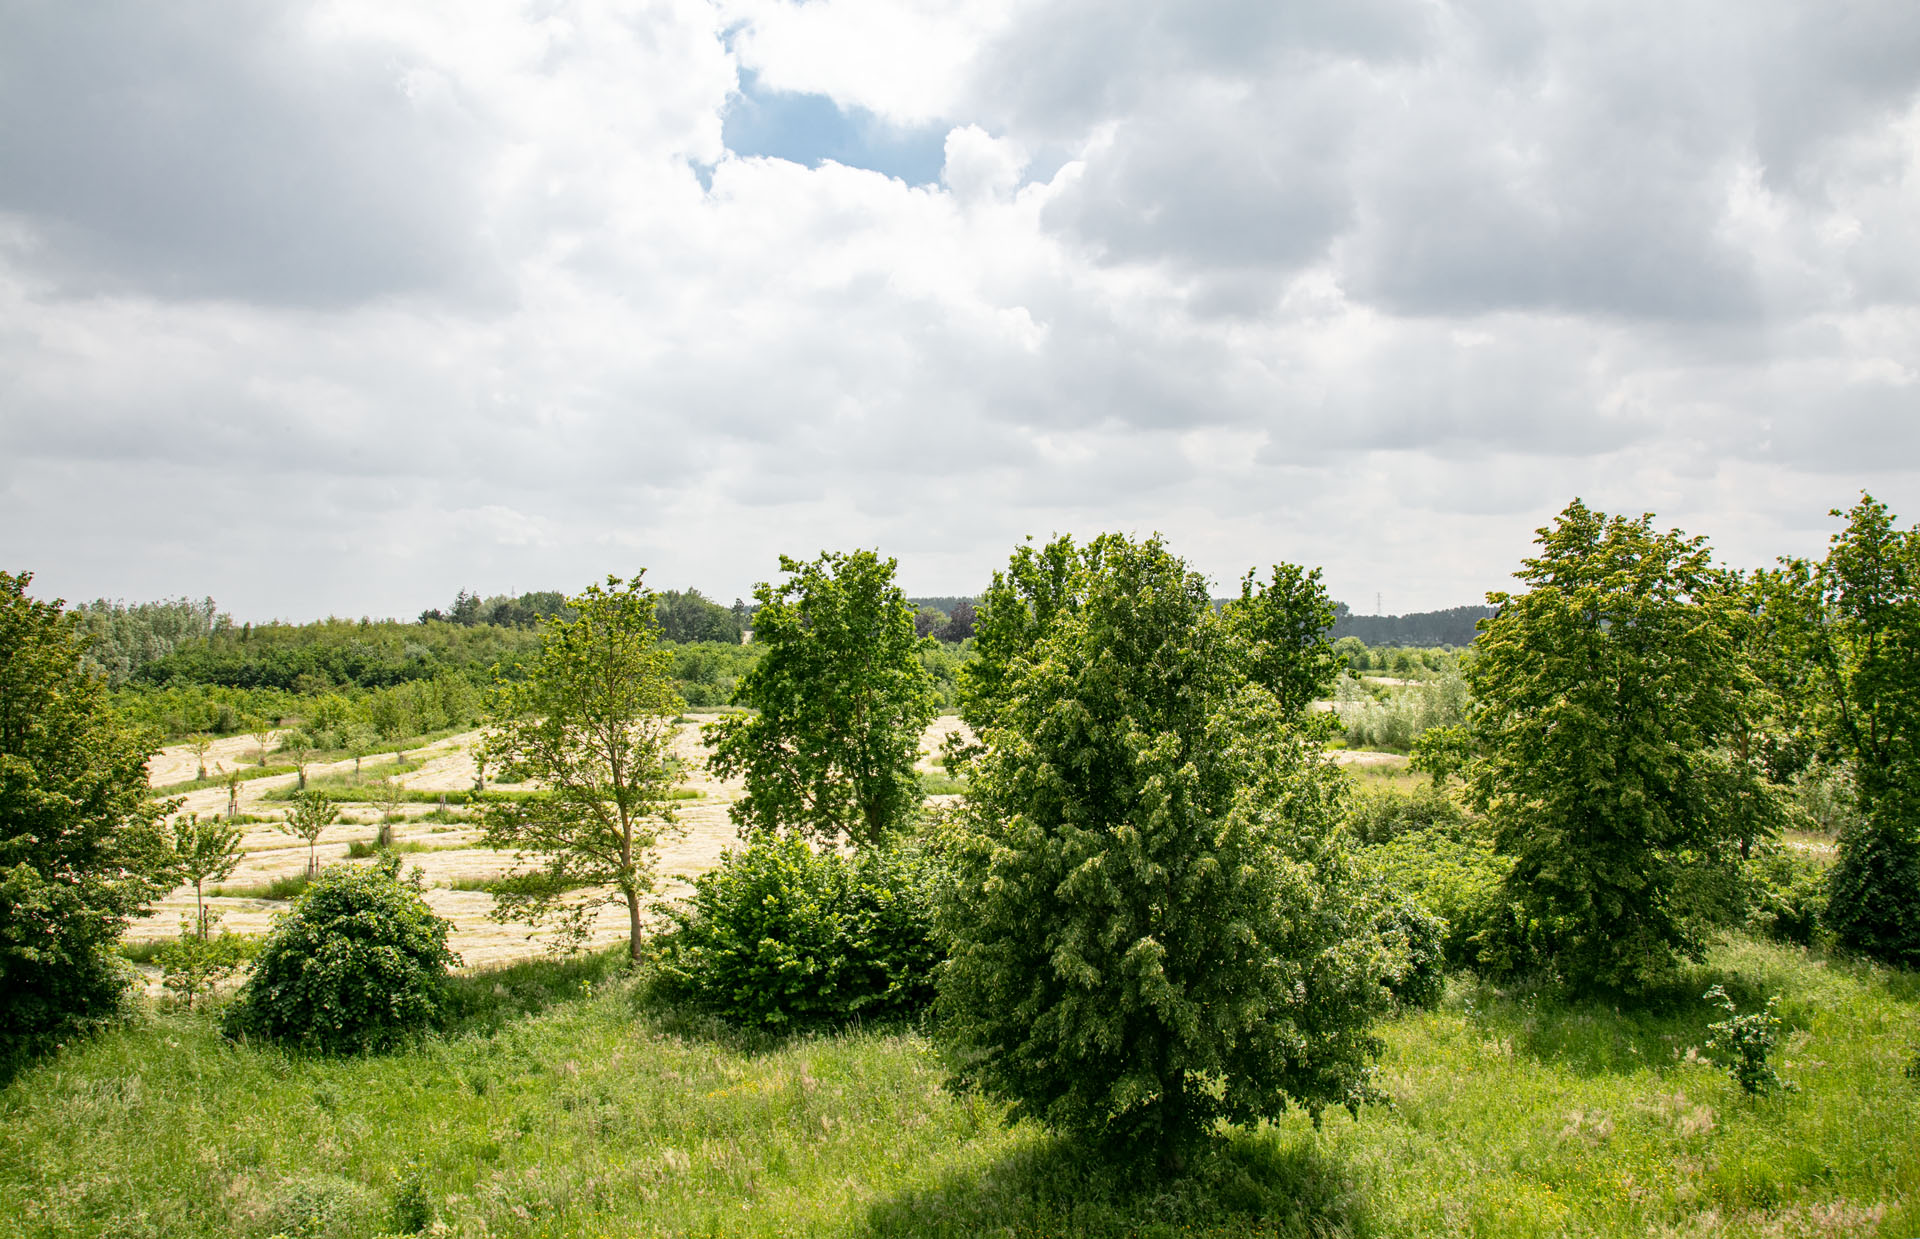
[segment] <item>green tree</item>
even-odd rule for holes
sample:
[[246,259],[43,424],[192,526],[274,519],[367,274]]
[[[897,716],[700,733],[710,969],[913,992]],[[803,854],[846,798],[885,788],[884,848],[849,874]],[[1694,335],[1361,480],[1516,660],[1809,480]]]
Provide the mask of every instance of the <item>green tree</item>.
[[264,768],[267,764],[268,751],[273,739],[274,728],[270,722],[264,719],[256,719],[249,723],[250,737],[255,740],[258,750],[258,765]]
[[1524,592],[1488,594],[1498,613],[1484,623],[1466,673],[1475,704],[1468,723],[1472,757],[1466,772],[1468,799],[1487,814],[1500,852],[1513,860],[1505,891],[1517,919],[1505,943],[1507,964],[1542,961],[1577,988],[1636,993],[1670,978],[1680,959],[1701,957],[1707,909],[1689,905],[1684,893],[1731,882],[1739,853],[1778,824],[1776,803],[1755,765],[1728,748],[1746,730],[1743,714],[1751,677],[1738,645],[1739,591],[1712,566],[1706,539],[1653,529],[1652,518],[1607,517],[1576,500],[1537,538],[1538,554],[1523,561]]
[[127,985],[112,950],[128,919],[172,882],[160,817],[172,807],[150,800],[145,767],[152,746],[148,734],[120,722],[110,708],[103,681],[83,666],[80,637],[57,601],[35,601],[26,594],[31,575],[0,573],[0,1056],[11,1057],[75,1027],[97,1022],[117,1009]]
[[1305,571],[1294,565],[1273,565],[1268,584],[1259,586],[1252,570],[1242,580],[1240,597],[1230,602],[1223,612],[1245,648],[1248,675],[1271,691],[1283,712],[1301,718],[1315,699],[1326,693],[1345,663],[1326,636],[1337,614],[1321,583],[1321,569]]
[[306,841],[309,845],[308,876],[318,874],[317,844],[325,829],[338,821],[339,809],[323,791],[310,790],[298,792],[294,798],[294,806],[281,824],[282,830]]
[[[623,901],[629,916],[629,955],[640,959],[643,909],[655,886],[653,847],[672,826],[674,716],[682,706],[669,680],[670,653],[661,647],[652,596],[638,574],[627,583],[614,576],[567,601],[571,616],[548,616],[542,622],[540,655],[522,680],[496,689],[480,760],[501,781],[536,781],[544,793],[530,798],[484,802],[484,826],[487,845],[539,857],[544,861],[543,881],[516,884],[495,895],[502,912],[541,918],[562,914],[577,931],[601,904]],[[564,905],[561,893],[584,887],[612,887],[615,895]]]
[[297,785],[300,790],[305,790],[307,786],[307,767],[312,761],[315,746],[311,737],[302,729],[296,728],[287,733],[280,747],[283,752],[287,753],[296,770],[297,776]]
[[789,580],[755,587],[754,641],[766,651],[738,683],[735,700],[757,712],[723,718],[707,728],[711,768],[721,777],[745,777],[746,794],[734,804],[733,816],[746,830],[793,834],[831,841],[843,837],[861,846],[878,843],[901,829],[922,798],[916,771],[920,736],[936,713],[932,678],[918,660],[912,608],[893,579],[897,562],[863,549],[849,554],[827,553],[804,565],[783,555],[779,564]]
[[[1297,711],[1254,675],[1267,661],[1246,634],[1261,626],[1215,612],[1204,580],[1155,539],[1140,543],[1109,534],[1078,550],[1064,537],[1040,551],[1023,546],[982,602],[976,637],[993,663],[969,685],[969,708],[982,728],[964,813],[942,845],[953,875],[938,916],[949,957],[940,982],[941,1031],[955,1072],[951,1085],[1011,1101],[1013,1118],[1032,1117],[1064,1131],[1155,1154],[1170,1168],[1220,1120],[1253,1123],[1298,1102],[1317,1115],[1326,1105],[1356,1106],[1371,1095],[1369,1019],[1389,1001],[1384,984],[1404,968],[1375,926],[1378,911],[1344,855],[1339,828],[1346,782],[1315,741],[1299,734]],[[1307,588],[1290,597],[1249,590],[1249,605],[1305,608],[1293,618],[1310,622],[1322,600]]]
[[212,737],[205,733],[194,733],[188,737],[186,747],[195,755],[197,767],[196,780],[205,781],[207,777],[206,756],[211,747]]
[[680,643],[707,642],[740,643],[741,626],[732,611],[704,597],[698,590],[690,589],[684,592],[668,590],[658,595],[656,609],[664,639]]
[[206,883],[222,881],[233,873],[243,856],[240,844],[243,832],[238,826],[221,823],[216,815],[203,820],[198,813],[175,818],[172,825],[170,841],[174,871],[194,887],[196,901],[195,932],[204,941],[208,935],[208,914],[204,904],[203,888]]
[[1842,828],[1830,881],[1826,922],[1844,944],[1889,962],[1920,967],[1920,530],[1898,530],[1887,506],[1864,494],[1823,560],[1790,559],[1761,578],[1762,613],[1770,625],[1775,667],[1795,669],[1782,680],[1795,730],[1806,733],[1820,754],[1850,770],[1862,813],[1859,821]]

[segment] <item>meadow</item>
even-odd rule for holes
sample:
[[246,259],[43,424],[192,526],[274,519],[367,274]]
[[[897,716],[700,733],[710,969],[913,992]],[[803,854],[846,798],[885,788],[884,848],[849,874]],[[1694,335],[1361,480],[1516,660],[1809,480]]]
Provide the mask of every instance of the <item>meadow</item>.
[[[366,623],[229,632],[126,674],[120,692],[152,714],[252,710],[243,735],[211,745],[218,758],[258,758],[238,791],[196,775],[210,744],[176,745],[152,778],[198,813],[247,809],[246,863],[209,897],[250,934],[308,889],[303,850],[270,827],[299,784],[394,824],[439,823],[398,843],[471,966],[453,976],[439,1023],[384,1054],[329,1056],[222,1032],[219,1000],[189,1009],[150,988],[126,1020],[12,1067],[0,1095],[0,1233],[34,1236],[657,1236],[1825,1236],[1920,1235],[1920,975],[1863,962],[1815,931],[1793,883],[1832,864],[1831,784],[1797,783],[1799,814],[1781,841],[1793,864],[1748,875],[1768,915],[1723,915],[1705,957],[1631,1003],[1584,997],[1521,970],[1498,984],[1475,974],[1469,932],[1492,912],[1502,867],[1458,806],[1403,756],[1421,732],[1458,723],[1464,704],[1458,652],[1353,648],[1334,697],[1353,796],[1344,828],[1360,868],[1455,920],[1439,1002],[1377,1019],[1372,1103],[1225,1129],[1178,1168],[1080,1145],[975,1096],[952,1094],[930,1011],[907,1022],[775,1034],[718,1023],[667,984],[671,955],[630,967],[623,951],[527,959],[540,943],[483,920],[516,861],[475,839],[467,791],[481,781],[471,732],[477,659],[521,643],[520,628],[434,614],[417,649]],[[743,789],[704,768],[698,718],[680,718],[673,758],[685,834],[663,850],[663,873],[682,880],[711,868],[736,840],[728,811]],[[1710,1047],[1717,986],[1750,1014],[1774,1000],[1785,1031],[1771,1064],[1792,1086],[1760,1095],[1743,1089]],[[755,647],[693,640],[675,649],[674,677],[684,701],[725,698]],[[979,784],[935,768],[949,716],[922,735],[922,793],[949,796]],[[372,861],[370,818],[355,816],[320,849],[333,865]],[[267,706],[287,709],[302,767],[271,766]],[[950,703],[953,668],[971,651],[925,648],[940,697]],[[155,944],[127,943],[127,961],[153,974]]]
[[[149,1011],[134,1023],[70,1046],[0,1090],[0,1212],[20,1236],[371,1236],[431,1219],[431,1233],[461,1236],[763,1235],[1904,1236],[1920,1224],[1920,1079],[1915,1079],[1920,978],[1734,935],[1665,999],[1630,1011],[1455,978],[1437,1010],[1401,1014],[1380,1024],[1383,1104],[1231,1132],[1183,1178],[1167,1182],[1114,1165],[1026,1125],[1006,1127],[995,1107],[942,1091],[943,1070],[922,1029],[896,1026],[781,1038],[743,1034],[674,1008],[611,956],[527,963],[459,978],[452,1026],[398,1054],[334,1060],[223,1040],[205,1014]],[[1778,993],[1790,1032],[1782,1071],[1800,1091],[1764,1099],[1746,1096],[1700,1050],[1713,1011],[1697,995],[1717,980],[1748,1001]]]

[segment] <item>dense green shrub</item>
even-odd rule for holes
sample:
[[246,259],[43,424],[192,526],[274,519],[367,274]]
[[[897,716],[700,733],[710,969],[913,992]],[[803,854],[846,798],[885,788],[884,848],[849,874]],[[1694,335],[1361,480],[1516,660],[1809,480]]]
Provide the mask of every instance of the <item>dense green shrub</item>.
[[1831,807],[1815,798],[1809,810],[1836,809],[1838,859],[1831,872],[1825,923],[1843,945],[1893,965],[1920,967],[1920,648],[1920,527],[1898,528],[1887,506],[1863,494],[1820,562],[1795,557],[1754,578],[1760,613],[1767,620],[1761,665],[1785,709],[1789,730],[1812,741],[1823,763],[1845,771]]
[[1920,839],[1913,838],[1910,827],[1869,822],[1844,829],[1839,838],[1838,858],[1828,874],[1824,923],[1846,946],[1885,962],[1908,968],[1920,968]]
[[1811,945],[1828,908],[1827,869],[1809,855],[1784,848],[1769,848],[1752,858],[1747,869],[1749,896],[1746,920],[1752,931],[1773,939],[1803,945]]
[[1479,963],[1487,932],[1503,919],[1504,899],[1501,887],[1512,862],[1496,854],[1491,839],[1439,829],[1406,830],[1385,843],[1358,850],[1361,865],[1382,880],[1393,895],[1427,909],[1443,921],[1442,954],[1447,968],[1472,967]]
[[1364,789],[1357,791],[1350,801],[1347,820],[1348,829],[1356,841],[1367,844],[1385,843],[1409,831],[1435,830],[1456,835],[1467,828],[1468,816],[1458,800],[1444,789],[1429,783],[1422,783],[1405,793],[1390,789]]
[[1409,1008],[1428,1009],[1437,1005],[1445,990],[1445,941],[1448,923],[1412,898],[1393,898],[1375,918],[1375,927],[1382,940],[1394,954],[1396,962],[1385,983],[1398,1005]]
[[290,913],[280,920],[259,953],[252,973],[224,1020],[229,1035],[252,1035],[342,1053],[383,1049],[440,1018],[448,968],[460,961],[446,946],[450,923],[431,912],[425,902],[418,870],[405,882],[398,877],[398,856],[370,867],[338,865],[323,870]]
[[695,893],[686,906],[669,912],[676,925],[658,943],[658,973],[667,988],[737,1024],[778,1028],[909,1014],[931,1001],[933,970],[940,956],[932,937],[932,863],[922,850],[910,844],[864,849],[856,856],[814,851],[804,841],[767,839],[727,856],[721,866],[695,879]]

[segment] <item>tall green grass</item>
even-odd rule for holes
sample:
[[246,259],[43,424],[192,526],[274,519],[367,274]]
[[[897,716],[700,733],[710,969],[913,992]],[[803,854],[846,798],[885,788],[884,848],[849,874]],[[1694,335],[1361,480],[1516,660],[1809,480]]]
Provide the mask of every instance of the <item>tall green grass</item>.
[[[743,1035],[662,1005],[605,956],[461,978],[452,1032],[392,1056],[330,1060],[223,1042],[203,1015],[148,1016],[27,1069],[0,1092],[0,1216],[22,1236],[373,1235],[386,1225],[414,1167],[445,1235],[1182,1236],[1912,1236],[1920,1226],[1920,1085],[1903,1075],[1920,1022],[1920,978],[1740,939],[1723,947],[1663,1003],[1632,1011],[1456,982],[1440,1009],[1386,1021],[1378,1083],[1392,1104],[1329,1114],[1318,1130],[1303,1114],[1231,1138],[1177,1182],[1154,1182],[1026,1127],[1003,1128],[996,1107],[943,1093],[940,1063],[925,1037],[911,1029],[866,1029],[792,1040]],[[1699,1053],[1713,1011],[1696,996],[1716,979],[1747,1001],[1778,992],[1791,1030],[1781,1069],[1802,1091],[1773,1099],[1749,1099]]]

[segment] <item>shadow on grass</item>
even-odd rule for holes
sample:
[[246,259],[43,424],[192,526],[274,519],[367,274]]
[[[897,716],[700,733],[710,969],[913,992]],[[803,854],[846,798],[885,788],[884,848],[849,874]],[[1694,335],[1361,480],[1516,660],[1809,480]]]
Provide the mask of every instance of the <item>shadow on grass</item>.
[[[1630,999],[1574,996],[1555,984],[1531,980],[1503,986],[1472,980],[1462,997],[1466,1013],[1485,1039],[1509,1044],[1514,1053],[1588,1077],[1630,1073],[1674,1062],[1690,1047],[1703,1046],[1709,1025],[1727,1018],[1724,1009],[1702,997],[1712,986],[1721,985],[1742,1013],[1763,1010],[1770,992],[1759,978],[1742,971],[1715,966],[1697,966],[1685,969],[1672,983]],[[1778,1012],[1786,1029],[1804,1027],[1809,1014],[1796,1002],[1784,999]]]
[[651,974],[643,974],[633,991],[634,1014],[645,1017],[660,1033],[685,1041],[705,1044],[751,1059],[778,1053],[798,1042],[842,1035],[912,1031],[920,1026],[914,1018],[896,1016],[880,1020],[819,1020],[780,1028],[737,1025],[706,1009],[691,995],[678,993]]
[[628,964],[625,945],[608,950],[564,959],[539,959],[453,977],[449,983],[445,1004],[444,1034],[450,1038],[493,1035],[513,1021],[539,1014],[559,1002],[580,998],[618,978]]
[[1327,1161],[1308,1139],[1263,1132],[1234,1135],[1197,1160],[1189,1174],[1170,1180],[1111,1163],[1073,1142],[1052,1139],[1028,1146],[986,1168],[957,1174],[928,1188],[903,1193],[873,1205],[858,1235],[872,1238],[1007,1235],[1028,1239],[1051,1236],[1097,1239],[1126,1237],[1264,1236],[1362,1237],[1371,1234],[1362,1193],[1341,1168]]

